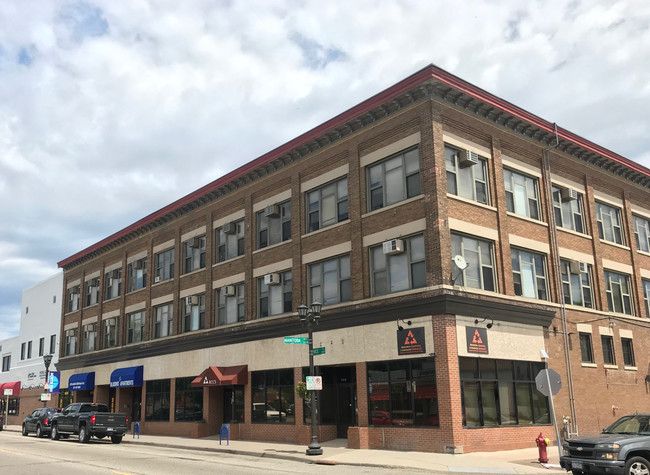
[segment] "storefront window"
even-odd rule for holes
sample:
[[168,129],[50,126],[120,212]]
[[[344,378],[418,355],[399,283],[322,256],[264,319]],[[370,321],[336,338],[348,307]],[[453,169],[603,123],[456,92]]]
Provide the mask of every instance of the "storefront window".
[[244,386],[232,386],[224,388],[224,423],[244,423]]
[[62,389],[60,392],[59,397],[59,406],[60,408],[64,408],[68,405],[74,402],[73,399],[73,393],[66,389]]
[[171,389],[170,379],[166,379],[162,380],[146,381],[146,396],[145,419],[147,421],[163,421],[168,422],[170,419],[170,387]]
[[377,362],[367,364],[369,404],[369,419],[371,425],[426,426],[439,426],[435,364],[432,359],[420,358],[420,359]]
[[550,420],[547,398],[540,393],[536,388],[534,379],[540,370],[545,368],[542,363],[472,358],[460,358],[459,364],[462,393],[463,413],[463,426],[469,427],[512,425],[549,424]]
[[[10,397],[8,403],[8,412],[7,409],[7,397],[0,397],[0,414],[17,415],[20,411],[20,398],[16,398]],[[7,420],[3,423],[7,424]]]
[[252,379],[253,401],[252,408],[252,421],[262,423],[295,423],[294,382],[293,369],[283,369],[281,370],[275,370],[252,372]]
[[203,420],[203,387],[191,387],[192,377],[186,378],[177,378],[175,386],[175,412],[174,421],[199,421]]

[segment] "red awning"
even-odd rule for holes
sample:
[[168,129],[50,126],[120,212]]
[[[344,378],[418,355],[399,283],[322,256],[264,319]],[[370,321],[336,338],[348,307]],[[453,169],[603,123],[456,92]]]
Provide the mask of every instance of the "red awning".
[[248,381],[248,374],[247,365],[239,365],[241,366],[223,367],[211,366],[205,370],[197,377],[192,381],[191,386],[195,387],[233,385],[245,385]]
[[16,382],[9,382],[0,384],[0,397],[5,397],[4,394],[4,390],[7,389],[11,389],[12,391],[12,396],[18,396],[20,392],[21,384],[20,380]]

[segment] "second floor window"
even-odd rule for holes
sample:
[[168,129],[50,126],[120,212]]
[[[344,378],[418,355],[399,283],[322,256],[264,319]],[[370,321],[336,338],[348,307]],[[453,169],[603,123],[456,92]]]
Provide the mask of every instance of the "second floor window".
[[156,254],[154,264],[155,266],[154,283],[169,280],[174,278],[174,267],[175,249],[173,248]]
[[40,357],[44,356],[44,352],[45,338],[43,337],[41,337],[39,341],[39,357]]
[[103,347],[104,349],[116,347],[118,344],[118,332],[117,317],[114,317],[103,320]]
[[530,218],[536,220],[540,220],[539,202],[538,179],[504,168],[504,181],[506,196],[507,210],[518,215]]
[[579,335],[581,354],[581,361],[584,363],[594,363],[593,352],[591,334],[587,333],[580,332]]
[[145,337],[144,333],[145,325],[145,314],[144,310],[139,312],[135,312],[127,315],[127,343],[135,343],[143,341]]
[[650,280],[642,279],[642,284],[644,301],[646,314],[646,318],[650,318]]
[[291,201],[286,202],[278,205],[272,205],[257,213],[257,218],[258,248],[262,248],[282,242],[291,239]]
[[144,259],[139,259],[129,264],[128,265],[128,291],[132,292],[146,287],[147,273],[147,258],[142,258]]
[[421,194],[419,155],[418,149],[414,148],[391,157],[367,168],[368,198],[368,207],[370,211],[382,208]]
[[513,273],[513,278],[515,295],[542,300],[547,300],[547,285],[545,259],[545,255],[512,248],[511,253]]
[[575,261],[561,260],[561,267],[563,291],[565,304],[593,308],[591,276],[591,266]]
[[183,333],[203,329],[205,328],[205,294],[198,295],[193,295],[182,298],[183,308],[182,331]]
[[447,192],[451,194],[463,197],[480,203],[487,204],[489,199],[487,173],[487,160],[472,152],[455,148],[445,144],[446,175],[447,179]]
[[95,278],[86,282],[85,288],[86,296],[85,306],[89,306],[94,305],[98,303],[99,291],[99,278]]
[[155,307],[154,314],[154,319],[153,338],[159,338],[173,335],[173,304],[171,303],[166,304]]
[[452,256],[461,255],[465,260],[467,266],[463,271],[456,268],[453,269],[454,284],[474,288],[492,291],[496,291],[496,275],[493,254],[493,243],[463,235],[452,233],[451,238],[451,244]]
[[206,246],[206,237],[205,236],[198,236],[191,238],[183,243],[183,272],[188,273],[205,268],[206,264],[205,262]]
[[292,312],[292,285],[291,270],[286,272],[274,273],[258,278],[259,304],[259,317],[265,317],[272,315],[278,315],[284,313]]
[[9,355],[5,356],[3,356],[2,363],[2,372],[6,372],[10,371],[11,365],[11,356]]
[[557,227],[569,229],[579,233],[585,233],[584,226],[584,220],[582,198],[582,194],[576,192],[575,190],[553,186],[552,191],[554,214]]
[[65,330],[65,339],[66,343],[65,348],[65,355],[67,356],[76,355],[77,333],[76,329]]
[[319,188],[311,191],[306,194],[307,209],[307,232],[311,232],[337,223],[348,219],[348,184],[347,177],[335,181]]
[[394,292],[424,287],[426,283],[426,277],[424,243],[423,234],[408,238],[389,241],[386,251],[383,244],[370,248],[372,285],[373,295],[382,295]]
[[631,296],[630,279],[628,275],[627,275],[605,270],[604,273],[605,278],[608,307],[610,312],[623,313],[633,315],[633,309]]
[[245,251],[244,231],[244,220],[239,220],[239,221],[227,223],[216,231],[217,262],[221,262],[240,256],[244,255]]
[[613,337],[609,335],[601,335],[601,339],[603,354],[604,365],[616,365],[615,357],[613,341]]
[[349,255],[346,255],[309,265],[308,272],[309,298],[309,303],[319,302],[323,305],[330,305],[351,300],[350,259]]
[[239,284],[235,285],[229,285],[222,287],[216,291],[217,309],[217,325],[225,325],[244,321],[244,301],[245,297],[244,288],[244,284]]
[[108,300],[115,298],[121,295],[122,273],[122,269],[115,269],[105,274],[105,299]]
[[646,252],[650,252],[650,222],[648,219],[637,216],[633,216],[634,224],[634,231],[637,249]]
[[82,350],[84,353],[96,350],[96,337],[97,339],[96,323],[91,323],[83,326],[83,331]]
[[66,294],[66,311],[71,312],[79,310],[80,290],[80,286],[75,286],[67,289]]
[[621,225],[621,214],[620,209],[599,202],[595,202],[596,208],[598,230],[600,239],[622,245],[624,244],[624,242]]
[[623,353],[624,365],[628,367],[636,367],[635,361],[633,345],[633,340],[630,338],[621,338],[622,348]]

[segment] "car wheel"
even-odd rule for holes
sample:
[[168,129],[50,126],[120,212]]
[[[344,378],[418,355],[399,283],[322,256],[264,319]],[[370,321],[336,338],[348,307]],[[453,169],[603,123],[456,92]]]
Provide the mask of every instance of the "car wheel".
[[28,434],[28,432],[25,424],[23,422],[22,429],[22,434],[23,436],[27,436]]
[[111,442],[114,444],[119,444],[122,440],[122,436],[114,435],[112,436],[111,437]]
[[41,438],[43,436],[41,426],[39,423],[36,428],[36,436],[37,438]]
[[51,433],[51,439],[54,440],[59,440],[60,436],[57,424],[53,424],[52,426]]
[[636,456],[629,459],[626,463],[624,471],[625,475],[650,475],[650,462],[646,459],[640,456]]
[[88,442],[90,438],[90,434],[87,429],[85,425],[80,427],[79,432],[79,442],[84,443],[88,443]]

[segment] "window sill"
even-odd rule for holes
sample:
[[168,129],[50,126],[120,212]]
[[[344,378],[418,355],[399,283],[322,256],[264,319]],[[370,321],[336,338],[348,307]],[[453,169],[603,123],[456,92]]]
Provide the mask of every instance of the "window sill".
[[172,278],[167,279],[163,280],[161,280],[158,282],[154,282],[152,283],[152,287],[158,286],[163,284],[166,283],[170,282],[174,280],[173,276]]
[[87,309],[91,309],[89,308],[95,307],[99,305],[99,303],[95,303],[90,305],[84,306],[84,310]]
[[127,292],[126,295],[132,295],[138,293],[138,292],[146,290],[147,287],[146,286],[132,291]]
[[638,249],[637,248],[637,252],[642,255],[649,256],[650,256],[650,252],[645,251]]
[[593,239],[591,235],[585,233],[581,233],[570,229],[561,227],[557,227],[557,230],[583,238],[591,240]]
[[543,226],[548,227],[548,223],[544,222],[540,220],[533,219],[525,216],[519,215],[513,212],[507,212],[507,216],[523,220],[532,223]]
[[604,368],[607,369],[619,369],[618,366],[619,365],[605,364],[604,363]]
[[624,245],[613,242],[608,241],[603,239],[599,239],[600,241],[600,243],[608,245],[622,249],[629,251],[631,250],[629,246]]
[[111,302],[115,300],[116,300],[121,297],[121,295],[117,295],[119,296],[111,297],[110,299],[106,299],[102,302],[104,303]]
[[492,206],[488,204],[481,203],[467,198],[462,197],[458,195],[447,193],[447,198],[452,199],[469,204],[492,211],[496,212],[497,208]]
[[[290,239],[271,245],[267,246],[263,248],[256,249],[256,250],[251,253],[255,254],[275,248],[285,244],[290,244],[292,241],[292,239]],[[324,229],[330,229],[328,228],[330,227],[326,228]]]
[[184,277],[192,275],[203,271],[204,273],[206,269],[205,267],[204,267],[181,275],[180,278],[184,278]]
[[597,368],[598,365],[594,363],[590,363],[582,362],[581,365],[582,367],[591,368]]
[[624,366],[624,370],[627,371],[638,371],[638,368],[635,366]]
[[362,219],[389,210],[420,200],[424,200],[424,196],[423,194],[410,198],[404,200],[382,208],[376,210],[370,211],[365,214],[361,216]]
[[318,234],[319,233],[333,229],[349,223],[351,221],[348,219],[342,221],[332,225],[323,228],[317,229],[319,230],[309,232],[305,234],[301,235],[301,239]]
[[211,266],[214,268],[221,265],[232,262],[237,260],[242,259],[246,256],[245,255],[241,255],[241,256],[234,257],[214,264]]

